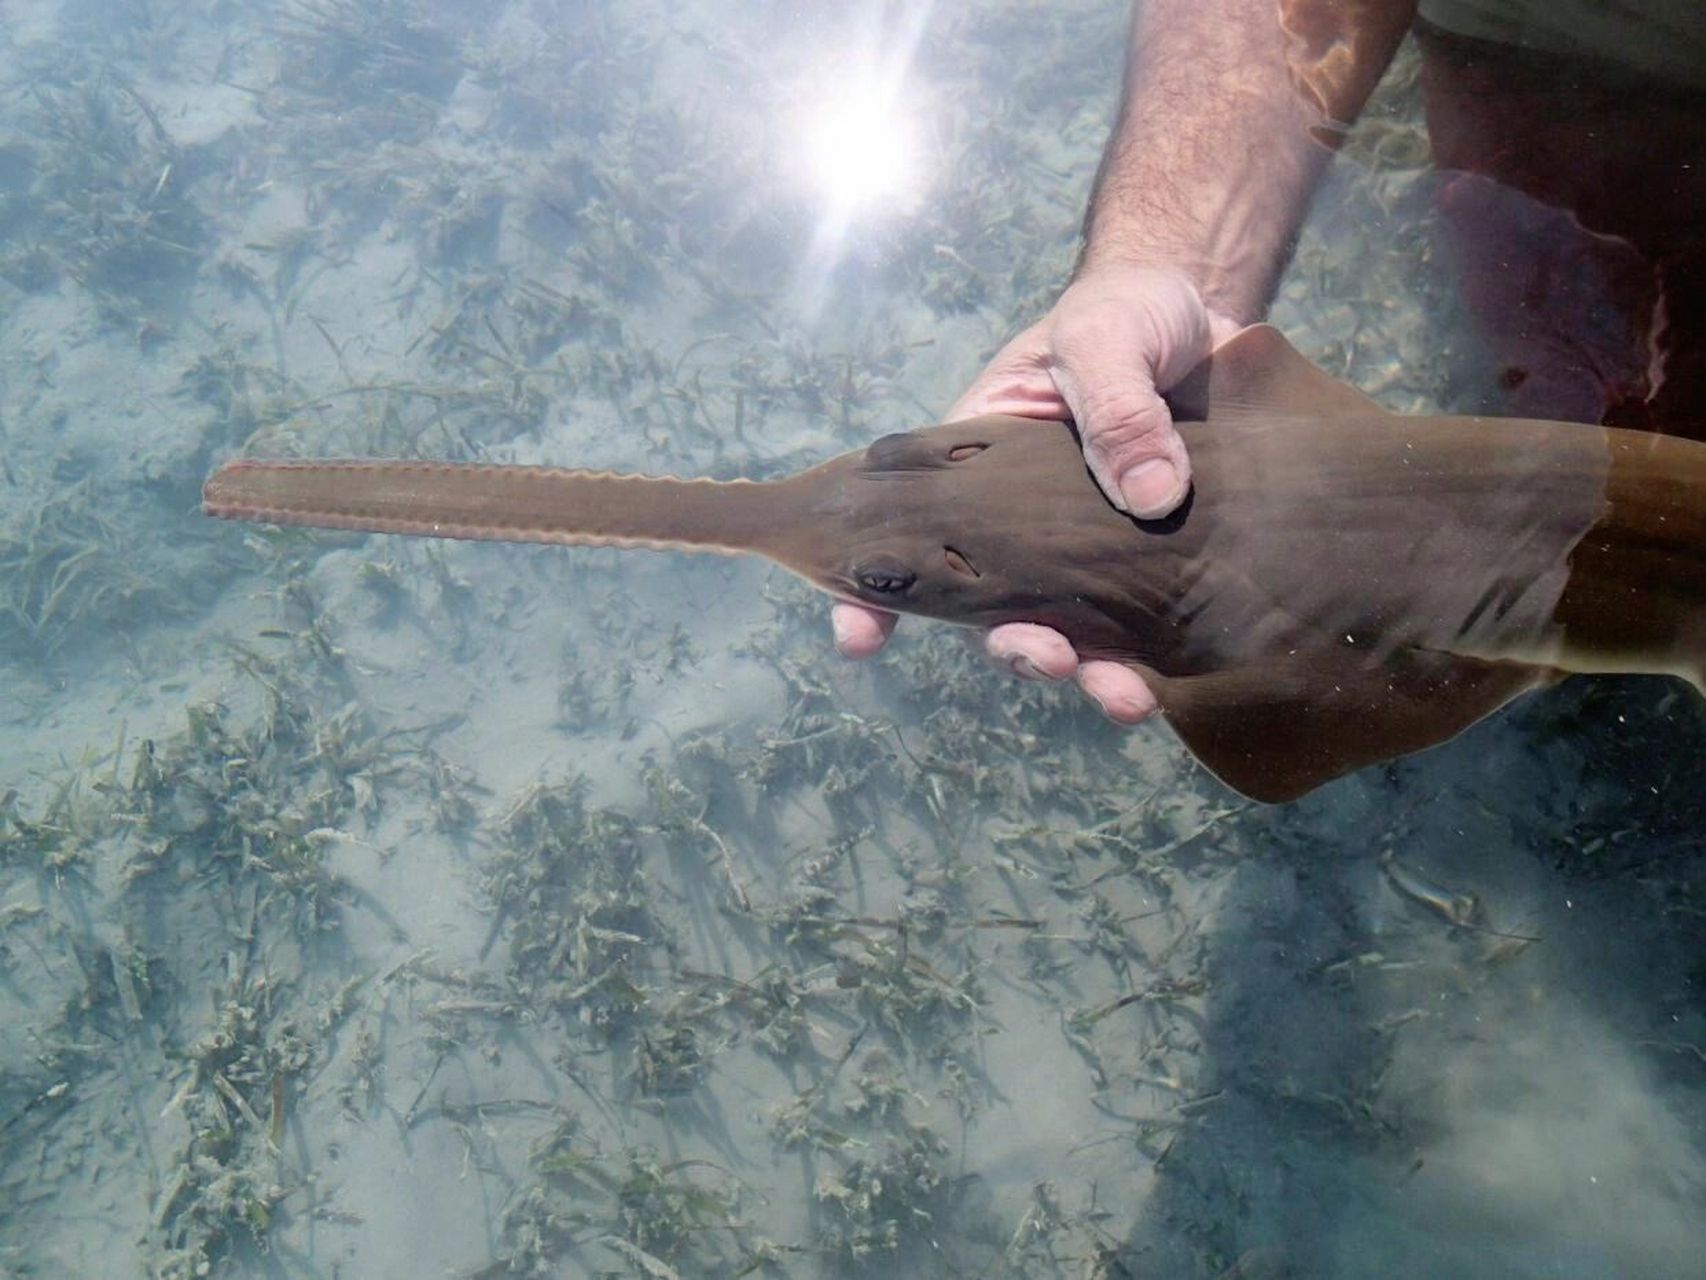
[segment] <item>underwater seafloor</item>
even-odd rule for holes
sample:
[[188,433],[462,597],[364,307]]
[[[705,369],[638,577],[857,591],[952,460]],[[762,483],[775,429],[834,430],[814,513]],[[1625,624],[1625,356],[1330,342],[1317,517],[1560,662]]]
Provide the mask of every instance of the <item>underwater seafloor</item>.
[[[755,562],[325,535],[213,523],[196,512],[202,476],[233,453],[356,453],[536,461],[684,473],[772,475],[931,418],[1060,285],[1116,94],[1124,5],[980,0],[929,11],[912,61],[930,180],[918,207],[854,226],[832,270],[790,151],[797,106],[870,36],[872,15],[834,4],[395,0],[3,0],[0,25],[0,1275],[569,1276],[1577,1277],[1697,1275],[1706,1249],[1706,804],[1699,705],[1664,681],[1581,681],[1525,702],[1443,747],[1271,809],[1245,805],[1196,768],[1161,727],[1121,733],[1072,696],[994,676],[960,633],[911,623],[877,662],[848,665],[830,653],[823,600]],[[1305,353],[1401,410],[1458,403],[1471,362],[1433,233],[1412,56],[1404,55],[1350,141],[1305,234],[1273,316]]]

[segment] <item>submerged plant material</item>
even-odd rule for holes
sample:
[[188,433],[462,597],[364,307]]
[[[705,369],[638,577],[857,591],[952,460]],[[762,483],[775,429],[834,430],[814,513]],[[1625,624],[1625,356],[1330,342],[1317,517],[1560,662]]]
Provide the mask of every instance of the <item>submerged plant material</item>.
[[100,630],[181,614],[185,607],[139,559],[85,488],[65,493],[31,511],[17,513],[0,531],[0,642],[26,654],[48,657]]
[[[825,41],[851,51],[858,14],[577,0],[298,0],[263,6],[23,2],[0,54],[16,117],[0,144],[0,968],[0,1271],[210,1277],[301,1271],[672,1277],[1234,1275],[1272,1264],[1261,1223],[1290,1223],[1296,1273],[1331,1270],[1311,1241],[1336,1239],[1347,1178],[1376,1221],[1478,1249],[1462,1274],[1507,1258],[1474,1221],[1417,1216],[1470,1184],[1499,1221],[1572,1220],[1512,1153],[1545,1145],[1561,1183],[1608,1188],[1642,1241],[1598,1230],[1594,1255],[1631,1274],[1666,1273],[1664,1249],[1700,1235],[1639,1190],[1698,1180],[1667,1118],[1697,1109],[1686,961],[1701,912],[1693,723],[1661,700],[1569,692],[1465,750],[1547,752],[1533,794],[1506,794],[1460,764],[1412,762],[1296,811],[1262,814],[1208,796],[1175,750],[1110,728],[1057,689],[999,681],[959,638],[907,626],[875,665],[833,660],[818,596],[751,571],[641,558],[212,531],[190,511],[201,474],[231,453],[395,455],[767,477],[933,420],[1011,329],[1041,314],[1063,281],[1120,77],[1121,6],[989,0],[931,11],[915,57],[938,181],[914,214],[851,226],[816,313],[798,297],[817,213],[784,172],[793,78]],[[1403,410],[1433,406],[1465,349],[1430,238],[1413,59],[1405,55],[1305,228],[1275,314],[1301,350]],[[1453,929],[1379,870],[1382,847],[1485,912],[1483,929]],[[1640,982],[1609,946],[1571,943],[1578,918],[1607,942],[1615,894],[1644,907]],[[1617,1042],[1584,1056],[1603,1009],[1567,1009],[1568,975],[1592,970]],[[1526,897],[1521,876],[1543,863],[1569,872]],[[1530,1098],[1546,1119],[1477,1103]]]
[[[84,62],[63,85],[40,79],[29,90],[26,122],[39,145],[29,191],[17,207],[22,214],[13,230],[32,239],[35,253],[89,291],[109,318],[143,336],[146,328],[170,326],[210,248],[210,228],[201,208],[188,192],[183,173],[188,164],[143,91],[107,67]],[[14,282],[30,289],[46,282],[12,275]]]
[[[212,701],[186,707],[184,728],[167,740],[129,740],[122,732],[109,760],[71,772],[37,816],[30,816],[14,790],[0,808],[0,868],[10,889],[21,875],[47,876],[54,889],[41,911],[7,913],[17,924],[37,914],[54,926],[29,945],[32,965],[68,948],[90,965],[87,987],[56,1034],[81,1047],[61,1095],[100,1090],[130,1070],[133,1036],[147,1040],[156,1064],[144,1098],[148,1144],[163,1168],[149,1198],[146,1239],[149,1270],[162,1276],[195,1277],[267,1249],[272,1228],[301,1203],[304,1172],[283,1151],[301,1083],[325,1055],[325,1040],[352,1010],[351,989],[313,1014],[320,981],[308,971],[317,936],[339,927],[346,900],[340,878],[325,865],[322,832],[352,818],[366,777],[385,774],[386,766],[356,743],[348,710],[328,714],[323,691],[274,665],[255,662],[250,689],[260,693],[243,715]],[[185,884],[197,891],[193,912],[223,940],[215,972],[201,974],[185,963],[175,931],[161,929],[161,910]],[[125,942],[100,946],[66,906],[97,883],[111,883]],[[6,1122],[17,1142],[40,1136],[28,1104]]]

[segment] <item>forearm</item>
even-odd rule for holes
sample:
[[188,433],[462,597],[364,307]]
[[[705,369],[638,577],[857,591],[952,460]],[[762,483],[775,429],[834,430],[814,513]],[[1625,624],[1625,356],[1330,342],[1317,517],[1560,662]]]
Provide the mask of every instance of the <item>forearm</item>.
[[1354,117],[1395,50],[1414,10],[1411,0],[1239,0],[1139,0],[1132,27],[1120,114],[1097,177],[1087,217],[1080,271],[1112,263],[1174,267],[1191,277],[1210,309],[1240,324],[1258,319],[1268,303],[1338,132]]

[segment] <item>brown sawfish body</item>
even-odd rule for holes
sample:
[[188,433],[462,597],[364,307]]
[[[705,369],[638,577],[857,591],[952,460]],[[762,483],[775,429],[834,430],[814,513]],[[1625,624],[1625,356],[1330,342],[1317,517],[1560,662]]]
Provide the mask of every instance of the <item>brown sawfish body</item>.
[[219,517],[442,537],[709,550],[764,555],[840,598],[977,627],[1026,620],[1059,629],[1083,657],[1126,662],[1152,683],[1170,723],[1197,757],[1232,787],[1267,802],[1291,799],[1344,772],[1444,741],[1523,691],[1573,672],[1639,672],[1682,677],[1706,689],[1706,444],[1572,423],[1395,416],[1302,359],[1274,329],[1255,326],[1226,343],[1172,398],[1192,455],[1196,484],[1184,510],[1163,521],[1138,522],[1109,505],[1089,476],[1070,425],[993,416],[896,435],[782,481],[717,483],[527,467],[397,462],[230,462],[206,483],[205,509]]

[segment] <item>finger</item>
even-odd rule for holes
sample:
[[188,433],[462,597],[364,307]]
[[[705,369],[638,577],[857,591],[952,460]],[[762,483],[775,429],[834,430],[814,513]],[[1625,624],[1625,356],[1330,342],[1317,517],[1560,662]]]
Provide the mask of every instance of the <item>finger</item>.
[[1176,382],[1210,350],[1212,323],[1189,281],[1173,272],[1137,271],[1113,280],[1082,280],[1067,289],[1052,334],[1051,375],[1079,427],[1089,468],[1111,502],[1143,519],[1171,513],[1183,500],[1191,483],[1188,453],[1156,388]]
[[1115,504],[1140,519],[1155,519],[1171,513],[1184,501],[1191,482],[1190,462],[1184,443],[1175,430],[1169,409],[1152,388],[1117,388],[1086,396],[1087,408],[1080,421],[1087,464],[1093,476]]
[[1077,674],[1078,685],[1112,721],[1124,725],[1137,725],[1158,711],[1157,700],[1145,681],[1134,671],[1118,663],[1093,659],[1080,665]]
[[1070,678],[1078,668],[1078,657],[1066,637],[1050,628],[1030,623],[1010,623],[993,628],[985,638],[986,653],[995,664],[1012,673],[1026,679],[1056,681]]
[[1112,503],[1142,519],[1166,515],[1182,502],[1190,482],[1189,457],[1146,366],[1132,361],[1129,351],[1121,351],[1119,358],[1106,358],[1101,349],[1106,333],[1090,339],[1069,330],[1061,346],[1060,359],[1050,372],[1078,425],[1083,441],[1087,466]]
[[1072,417],[1065,401],[1045,371],[1038,370],[1032,380],[987,387],[974,384],[943,416],[943,422],[952,423],[986,415],[1001,414],[1042,420],[1065,421]]
[[946,412],[942,421],[953,422],[987,414],[1006,414],[1064,421],[1069,411],[1047,369],[1047,331],[1040,322],[1014,338],[991,360],[984,370]]
[[832,634],[837,651],[847,658],[860,659],[870,657],[881,649],[896,626],[898,615],[845,602],[836,602],[831,611]]

